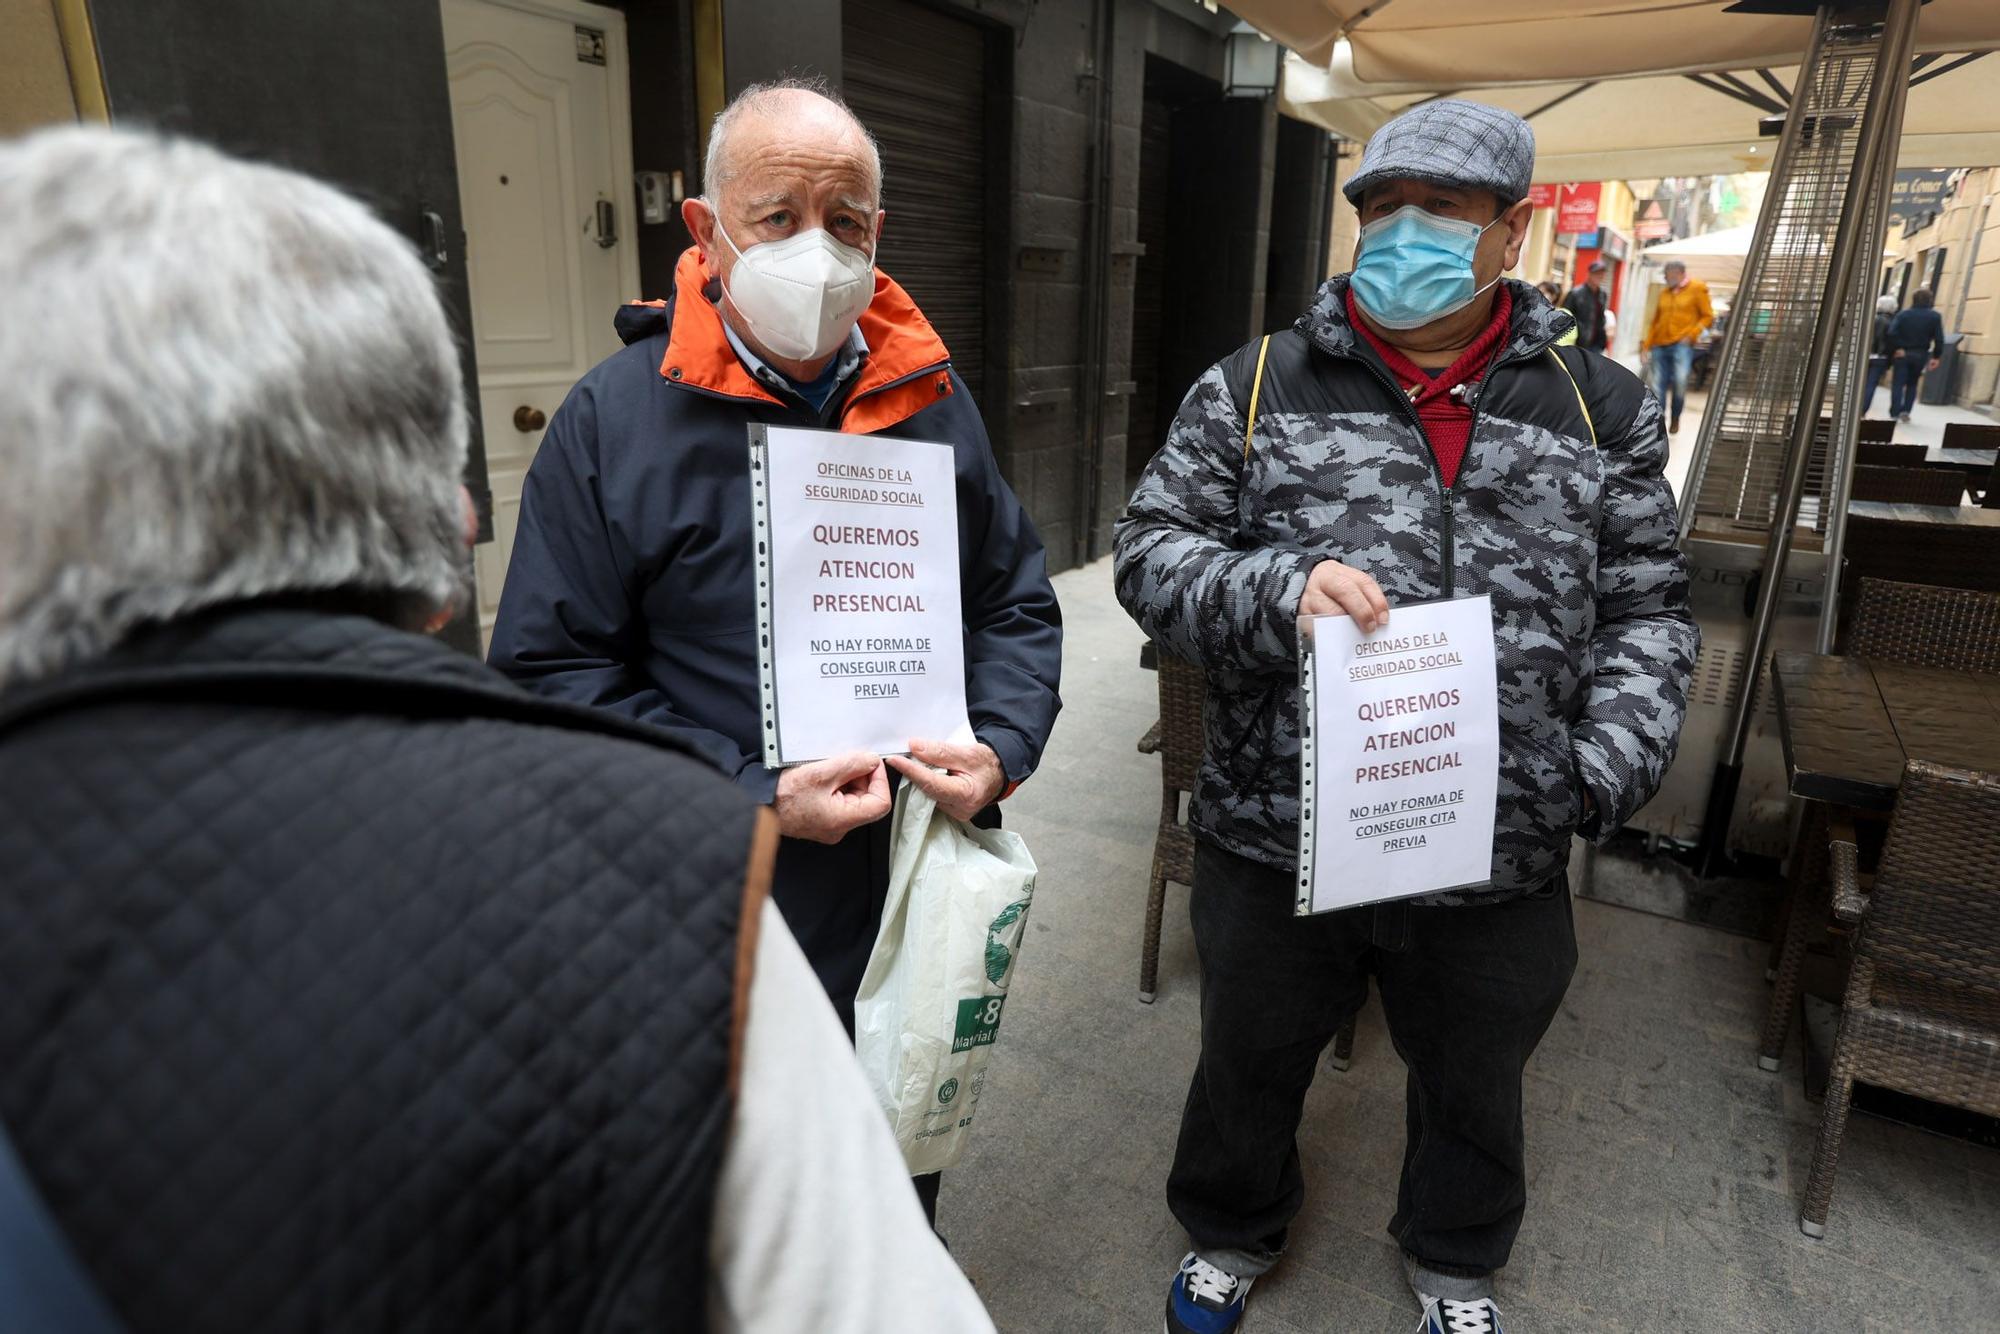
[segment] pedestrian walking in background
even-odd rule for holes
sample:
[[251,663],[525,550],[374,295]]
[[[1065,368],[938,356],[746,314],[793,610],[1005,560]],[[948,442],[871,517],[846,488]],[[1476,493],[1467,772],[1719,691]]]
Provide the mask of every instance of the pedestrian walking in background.
[[1546,279],[1536,284],[1537,289],[1545,300],[1552,306],[1559,305],[1561,301],[1561,290],[1558,284],[1552,280]]
[[1563,299],[1562,305],[1576,320],[1578,333],[1577,345],[1587,350],[1603,354],[1608,346],[1609,334],[1609,313],[1608,299],[1603,286],[1608,268],[1606,261],[1597,258],[1588,267],[1586,280],[1577,284]]
[[1934,308],[1933,293],[1921,288],[1912,293],[1910,307],[1898,312],[1891,321],[1886,335],[1894,366],[1890,412],[1899,421],[1908,422],[1917,398],[1922,375],[1938,366],[1944,346],[1942,317]]
[[[467,417],[459,355],[431,274],[412,247],[355,200],[291,172],[144,134],[68,127],[0,146],[0,357],[11,395],[0,455],[0,1116],[44,1218],[129,1334],[445,1331],[863,1331],[992,1329],[910,1192],[903,1158],[806,960],[767,897],[778,823],[680,738],[615,715],[542,700],[424,634],[468,597]],[[22,1286],[4,1283],[0,1325],[13,1334],[77,1328],[18,1306]],[[20,1193],[7,1191],[0,1247],[22,1243]]]
[[[1557,346],[1574,320],[1501,275],[1516,262],[1529,225],[1534,135],[1518,115],[1450,98],[1418,105],[1377,131],[1344,193],[1362,222],[1354,272],[1329,279],[1305,317],[1213,365],[1193,386],[1116,531],[1115,587],[1121,604],[1163,648],[1206,669],[1207,745],[1190,810],[1198,841],[1190,906],[1202,976],[1201,1041],[1166,1194],[1192,1245],[1171,1283],[1168,1334],[1220,1334],[1237,1326],[1254,1279],[1278,1262],[1305,1194],[1295,1136],[1319,1055],[1375,983],[1394,1045],[1409,1067],[1406,1143],[1398,1202],[1390,1225],[1429,1334],[1496,1334],[1495,1273],[1507,1262],[1527,1204],[1521,1074],[1568,988],[1577,955],[1565,873],[1572,837],[1605,838],[1655,792],[1675,751],[1699,635],[1690,613],[1658,404],[1634,375],[1608,359]],[[1387,624],[1392,605],[1483,594],[1492,598],[1501,699],[1498,795],[1488,881],[1471,889],[1300,918],[1294,914],[1301,801],[1298,617],[1347,613],[1367,632]]]
[[1706,284],[1701,280],[1688,278],[1684,263],[1671,260],[1664,268],[1666,286],[1659,296],[1657,308],[1640,348],[1642,356],[1650,355],[1651,386],[1663,405],[1669,405],[1668,434],[1676,434],[1681,426],[1695,341],[1714,322],[1714,314]]
[[[1867,387],[1864,403],[1864,415],[1872,409],[1873,400],[1882,380],[1894,363],[1894,347],[1889,338],[1892,321],[1898,310],[1897,300],[1893,295],[1884,294],[1878,298],[1872,322],[1869,359],[1867,369]],[[1892,390],[1892,417],[1894,399]]]

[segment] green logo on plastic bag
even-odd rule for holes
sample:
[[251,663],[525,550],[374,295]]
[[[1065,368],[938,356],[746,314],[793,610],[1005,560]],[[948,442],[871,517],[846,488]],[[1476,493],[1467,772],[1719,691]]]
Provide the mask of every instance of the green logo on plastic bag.
[[960,1085],[955,1077],[946,1081],[939,1087],[937,1095],[940,1104],[949,1104],[956,1096]]
[[1013,951],[999,940],[999,933],[1011,926],[1023,916],[1028,908],[1029,900],[1023,899],[1006,906],[989,926],[985,955],[986,976],[994,986],[1001,985],[1013,961]]
[[1005,996],[987,996],[961,999],[958,1004],[952,1047],[953,1053],[961,1053],[981,1045],[989,1045],[995,1041],[1005,1001]]

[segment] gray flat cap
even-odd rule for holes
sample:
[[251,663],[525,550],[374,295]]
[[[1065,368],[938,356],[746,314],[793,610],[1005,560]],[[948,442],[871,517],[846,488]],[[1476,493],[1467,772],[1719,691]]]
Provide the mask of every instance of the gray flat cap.
[[1533,172],[1535,148],[1533,131],[1526,121],[1511,112],[1477,102],[1455,99],[1426,102],[1392,119],[1368,140],[1359,171],[1342,187],[1348,201],[1358,206],[1364,190],[1384,180],[1415,179],[1458,187],[1490,190],[1512,203],[1528,195]]

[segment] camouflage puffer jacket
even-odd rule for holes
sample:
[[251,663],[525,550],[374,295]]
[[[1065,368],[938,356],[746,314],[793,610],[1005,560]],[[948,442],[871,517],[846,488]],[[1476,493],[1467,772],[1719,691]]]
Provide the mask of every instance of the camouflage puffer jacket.
[[[1392,604],[1490,593],[1494,610],[1502,745],[1491,878],[1484,889],[1431,899],[1445,903],[1533,891],[1565,870],[1571,834],[1608,835],[1655,793],[1676,748],[1699,634],[1690,614],[1659,404],[1631,373],[1599,356],[1553,345],[1574,322],[1524,284],[1514,283],[1511,331],[1475,394],[1472,436],[1454,486],[1446,488],[1407,397],[1346,315],[1344,275],[1324,284],[1315,308],[1270,341],[1252,445],[1245,456],[1245,419],[1259,347],[1255,341],[1210,369],[1193,386],[1117,529],[1115,579],[1120,603],[1163,648],[1208,670],[1206,750],[1191,806],[1200,836],[1250,859],[1289,871],[1297,861],[1299,738],[1296,612],[1312,566],[1332,558],[1373,575]],[[1585,789],[1595,808],[1584,828]]]

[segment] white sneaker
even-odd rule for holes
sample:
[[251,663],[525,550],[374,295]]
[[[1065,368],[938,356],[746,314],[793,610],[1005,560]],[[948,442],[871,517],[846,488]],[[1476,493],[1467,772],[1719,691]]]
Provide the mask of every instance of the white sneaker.
[[1197,1253],[1189,1252],[1184,1258],[1174,1278],[1163,1324],[1163,1334],[1229,1334],[1242,1319],[1245,1298],[1255,1280],[1251,1277],[1233,1275],[1201,1259]]
[[1503,1334],[1496,1305],[1489,1297],[1467,1302],[1423,1296],[1424,1314],[1417,1334]]

